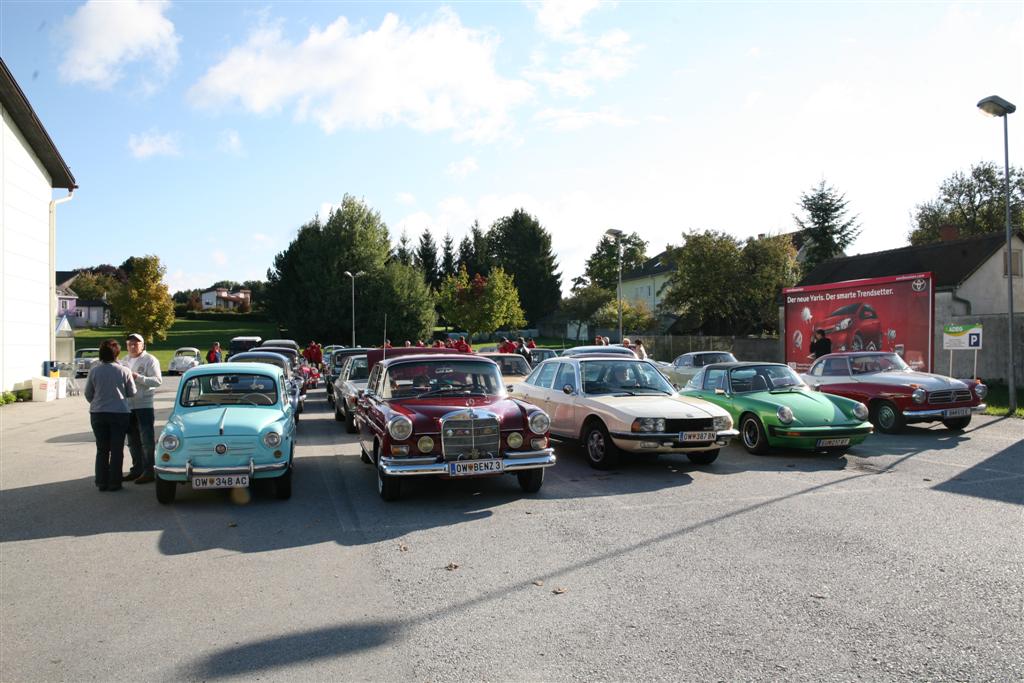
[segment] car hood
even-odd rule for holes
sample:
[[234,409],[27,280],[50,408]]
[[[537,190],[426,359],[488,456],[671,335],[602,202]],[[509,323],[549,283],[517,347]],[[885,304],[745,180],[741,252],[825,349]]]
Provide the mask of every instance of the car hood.
[[935,374],[918,372],[880,372],[853,376],[856,381],[893,386],[899,386],[918,385],[930,392],[943,390],[968,389],[967,384],[959,380]]
[[657,395],[629,396],[609,396],[585,396],[585,401],[598,404],[630,418],[647,417],[656,417],[670,419],[696,419],[726,415],[727,411],[699,398],[677,395],[673,396]]
[[260,435],[284,415],[278,406],[212,406],[199,408],[186,409],[173,415],[168,422],[168,427],[174,427],[178,434],[185,438],[216,436],[239,436]]
[[844,399],[840,400],[828,394],[805,390],[778,390],[774,393],[765,391],[740,394],[735,397],[737,404],[759,407],[763,410],[774,412],[781,406],[788,406],[796,417],[794,423],[807,426],[833,424],[855,420],[842,411],[840,404],[845,403],[852,407],[854,402]]
[[435,432],[439,429],[438,421],[448,413],[465,408],[471,408],[498,414],[502,429],[522,429],[525,424],[524,413],[527,409],[527,405],[513,399],[495,396],[474,396],[472,397],[431,397],[427,399],[406,399],[399,401],[391,401],[391,408],[413,420],[416,433]]

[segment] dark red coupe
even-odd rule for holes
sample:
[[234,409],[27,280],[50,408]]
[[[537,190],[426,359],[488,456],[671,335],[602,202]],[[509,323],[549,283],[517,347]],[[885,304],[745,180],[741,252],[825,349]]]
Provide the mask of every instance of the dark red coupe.
[[498,365],[485,357],[455,352],[402,353],[395,350],[374,350],[367,354],[370,373],[367,386],[359,398],[356,411],[362,459],[376,468],[379,495],[387,501],[399,498],[402,478],[416,476],[455,478],[515,474],[523,491],[533,494],[543,486],[544,470],[557,462],[548,438],[550,419],[544,411],[528,403],[509,398]]

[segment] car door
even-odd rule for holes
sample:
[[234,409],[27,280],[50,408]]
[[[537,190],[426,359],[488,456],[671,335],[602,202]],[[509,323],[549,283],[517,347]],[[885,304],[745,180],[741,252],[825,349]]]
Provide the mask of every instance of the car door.
[[[561,436],[575,436],[578,432],[575,423],[575,417],[576,409],[579,398],[579,381],[574,363],[567,362],[559,362],[551,389],[547,411],[551,420],[551,431]],[[571,387],[570,394],[565,391],[566,387]]]
[[690,390],[687,394],[697,396],[727,410],[732,415],[734,420],[739,416],[734,414],[733,402],[728,392],[728,370],[724,368],[709,367],[704,369],[701,386],[696,391]]
[[378,400],[376,391],[378,387],[381,370],[381,365],[376,365],[370,375],[367,386],[362,397],[357,400],[357,414],[360,418],[358,422],[359,426],[359,441],[364,452],[372,456],[374,439],[376,434],[371,423],[380,412],[376,404]]
[[542,409],[550,415],[550,389],[559,363],[554,361],[545,361],[530,377],[530,382],[525,388],[524,400]]

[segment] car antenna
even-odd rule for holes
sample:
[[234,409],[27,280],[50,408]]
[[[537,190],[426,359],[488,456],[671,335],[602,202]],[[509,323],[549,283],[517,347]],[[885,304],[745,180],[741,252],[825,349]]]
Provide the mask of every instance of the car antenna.
[[384,340],[382,346],[382,360],[386,359],[387,339],[387,316],[385,312],[384,317]]

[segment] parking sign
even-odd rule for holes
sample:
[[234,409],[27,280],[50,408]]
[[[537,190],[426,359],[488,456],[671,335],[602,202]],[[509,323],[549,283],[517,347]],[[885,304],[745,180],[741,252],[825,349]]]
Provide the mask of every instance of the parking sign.
[[983,339],[983,328],[981,323],[969,325],[960,325],[950,324],[944,325],[943,332],[943,350],[978,350],[982,349]]

